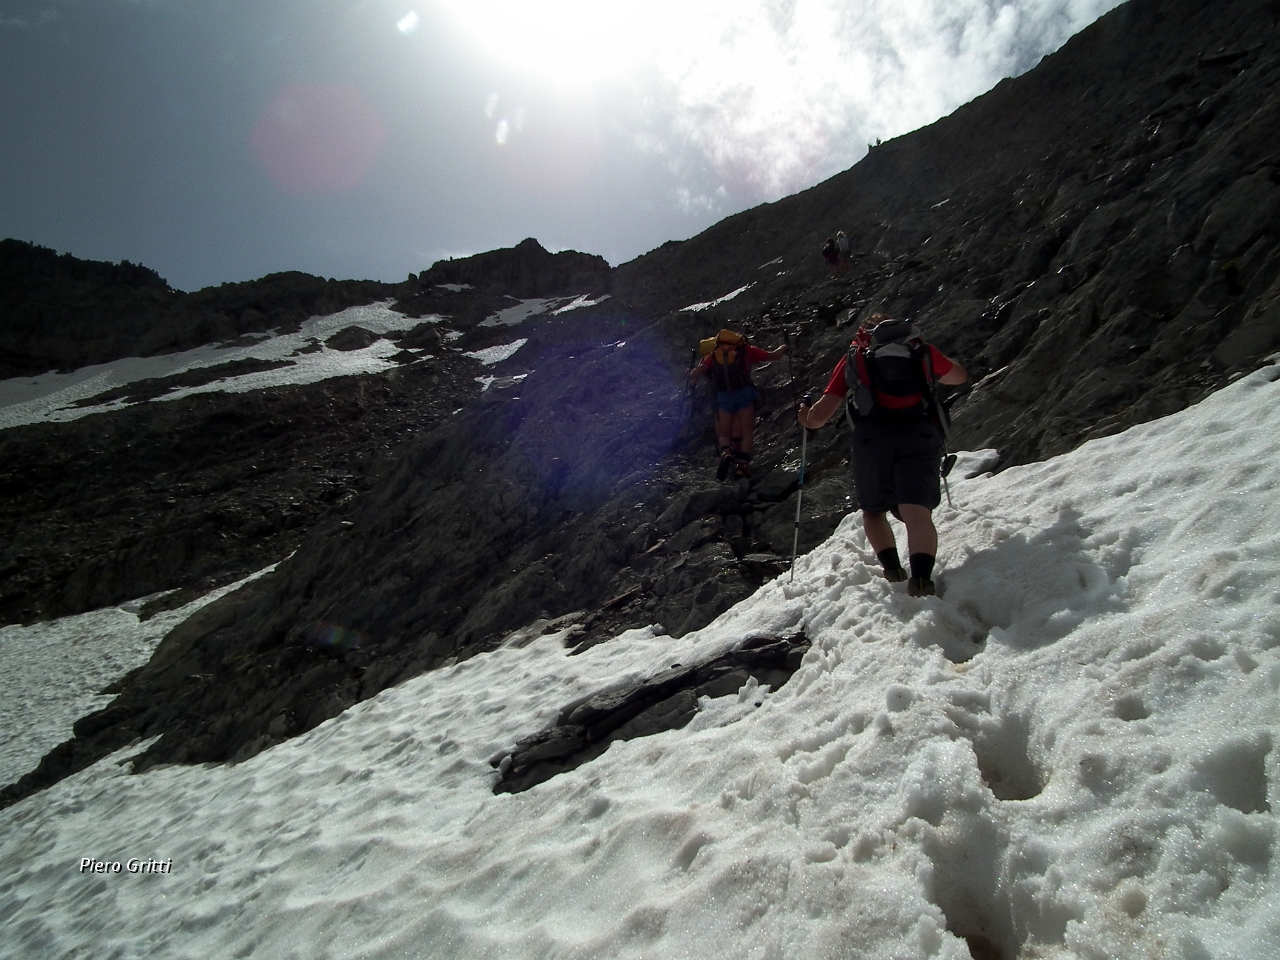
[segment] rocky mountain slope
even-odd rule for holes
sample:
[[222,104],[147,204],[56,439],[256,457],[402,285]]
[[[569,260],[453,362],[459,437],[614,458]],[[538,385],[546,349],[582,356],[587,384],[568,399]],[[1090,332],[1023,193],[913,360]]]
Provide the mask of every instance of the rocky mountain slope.
[[83,260],[29,243],[7,238],[0,246],[0,378],[42,373],[50,369],[71,369],[128,356],[145,356],[172,352],[249,333],[293,329],[308,317],[395,296],[398,287],[373,281],[335,281],[295,272],[273,274],[256,281],[224,284],[188,294],[173,289],[154,270],[126,261],[116,264]]
[[[998,445],[1009,464],[1061,453],[1088,438],[1177,410],[1280,346],[1280,27],[1280,4],[1268,0],[1135,0],[1113,10],[1021,78],[1010,80],[930,126],[874,148],[861,163],[810,190],[729,218],[689,241],[665,246],[617,269],[614,289],[630,301],[662,312],[753,284],[726,306],[776,314],[780,303],[817,311],[881,309],[913,315],[943,347],[962,357],[982,385],[957,411],[958,442],[968,446]],[[838,228],[847,231],[857,255],[851,275],[814,288],[823,270],[816,251]]]
[[[548,254],[535,244],[437,265],[394,291],[406,328],[391,336],[407,353],[398,372],[257,394],[204,396],[0,432],[7,508],[0,594],[10,619],[66,613],[153,589],[201,589],[298,551],[272,574],[210,607],[167,637],[150,664],[120,684],[120,696],[2,797],[9,803],[132,740],[162,735],[139,765],[244,758],[418,672],[488,649],[533,622],[577,625],[575,644],[599,643],[627,627],[657,622],[675,637],[701,626],[787,565],[796,510],[799,434],[792,414],[795,391],[820,387],[861,317],[875,309],[909,314],[976,375],[954,408],[959,446],[998,448],[1004,465],[1043,457],[1187,405],[1280,346],[1280,43],[1280,3],[1254,1],[1130,0],[1039,65],[932,126],[878,147],[856,167],[802,194],[749,211],[609,272],[585,254]],[[734,485],[713,481],[708,398],[688,393],[683,377],[694,342],[731,320],[769,347],[790,338],[795,358],[765,366],[754,479]],[[800,550],[814,546],[854,507],[843,432],[828,427],[810,443]],[[826,277],[816,249],[839,227],[853,238],[856,255],[849,273]],[[519,298],[579,295],[578,308],[542,303],[524,320],[505,312]],[[523,339],[508,359],[482,367],[476,356]]]
[[[0,429],[0,624],[66,615],[176,587],[189,593],[231,582],[290,553],[319,518],[341,508],[387,469],[402,445],[477,395],[483,366],[465,354],[510,338],[503,326],[481,326],[485,318],[516,303],[508,294],[416,277],[398,286],[287,274],[186,294],[168,292],[171,314],[157,318],[141,310],[139,291],[165,290],[163,281],[145,268],[89,262],[6,240],[0,246],[17,281],[0,284],[0,302],[25,305],[4,315],[0,336],[16,343],[32,303],[56,303],[75,321],[76,336],[60,339],[52,326],[47,365],[61,365],[83,349],[99,350],[98,361],[177,350],[212,340],[235,347],[257,331],[289,332],[313,313],[329,313],[366,300],[399,298],[405,328],[396,335],[405,367],[388,375],[344,378],[241,394],[210,393],[72,421]],[[515,249],[437,265],[432,270],[480,282],[485,270],[508,269],[515,289],[553,296],[566,294],[607,266],[600,259],[570,252],[552,255],[529,240]],[[243,362],[203,368],[86,397],[76,405],[93,406],[113,400],[136,403],[194,384],[254,372]],[[328,347],[357,350],[380,338],[357,327],[332,338]],[[218,305],[219,313],[190,325],[195,305]],[[420,319],[445,317],[456,338],[447,349],[440,326]],[[128,312],[139,327],[124,337],[115,310]],[[18,269],[28,259],[38,265],[26,273]]]

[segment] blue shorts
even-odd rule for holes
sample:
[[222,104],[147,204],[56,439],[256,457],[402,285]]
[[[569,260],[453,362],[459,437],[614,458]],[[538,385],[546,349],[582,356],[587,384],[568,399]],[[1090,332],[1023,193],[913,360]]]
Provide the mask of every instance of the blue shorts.
[[757,403],[758,395],[755,387],[748,385],[735,390],[717,392],[716,399],[717,406],[720,411],[731,414],[753,407]]

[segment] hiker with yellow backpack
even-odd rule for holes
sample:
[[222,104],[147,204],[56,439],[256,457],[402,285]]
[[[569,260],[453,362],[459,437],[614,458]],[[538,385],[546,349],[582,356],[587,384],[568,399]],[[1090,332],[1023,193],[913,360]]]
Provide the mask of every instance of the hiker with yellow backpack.
[[694,384],[704,375],[711,375],[716,391],[716,430],[719,452],[717,478],[724,481],[732,470],[738,478],[749,478],[755,409],[759,394],[750,377],[750,366],[779,359],[791,351],[787,343],[771,351],[749,344],[746,336],[724,328],[716,337],[701,340],[700,349],[702,359],[689,373],[690,384]]

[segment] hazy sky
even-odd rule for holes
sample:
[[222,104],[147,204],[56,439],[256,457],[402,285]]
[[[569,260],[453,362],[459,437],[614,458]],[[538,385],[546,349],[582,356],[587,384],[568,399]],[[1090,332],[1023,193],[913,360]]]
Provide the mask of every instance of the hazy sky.
[[670,239],[689,237],[727,215],[812,185],[854,164],[875,138],[887,139],[933,121],[1007,76],[1021,73],[1109,8],[1114,0],[487,0],[0,0],[0,233],[87,258],[143,262],[183,290],[292,268],[327,276],[400,280],[442,258],[506,246],[532,235],[550,249],[575,248],[622,263]]

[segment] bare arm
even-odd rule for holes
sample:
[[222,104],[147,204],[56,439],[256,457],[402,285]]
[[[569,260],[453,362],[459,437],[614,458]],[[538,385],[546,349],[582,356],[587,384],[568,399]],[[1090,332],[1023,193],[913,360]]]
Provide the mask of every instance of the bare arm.
[[844,399],[836,394],[824,393],[812,407],[805,404],[800,405],[797,418],[802,427],[809,429],[817,429],[826,424],[839,409]]
[[791,348],[789,344],[784,344],[767,353],[770,361],[779,359],[791,352]]
[[938,378],[938,382],[947,385],[959,385],[967,382],[967,371],[958,363],[952,360],[952,367],[947,374],[943,375]]

